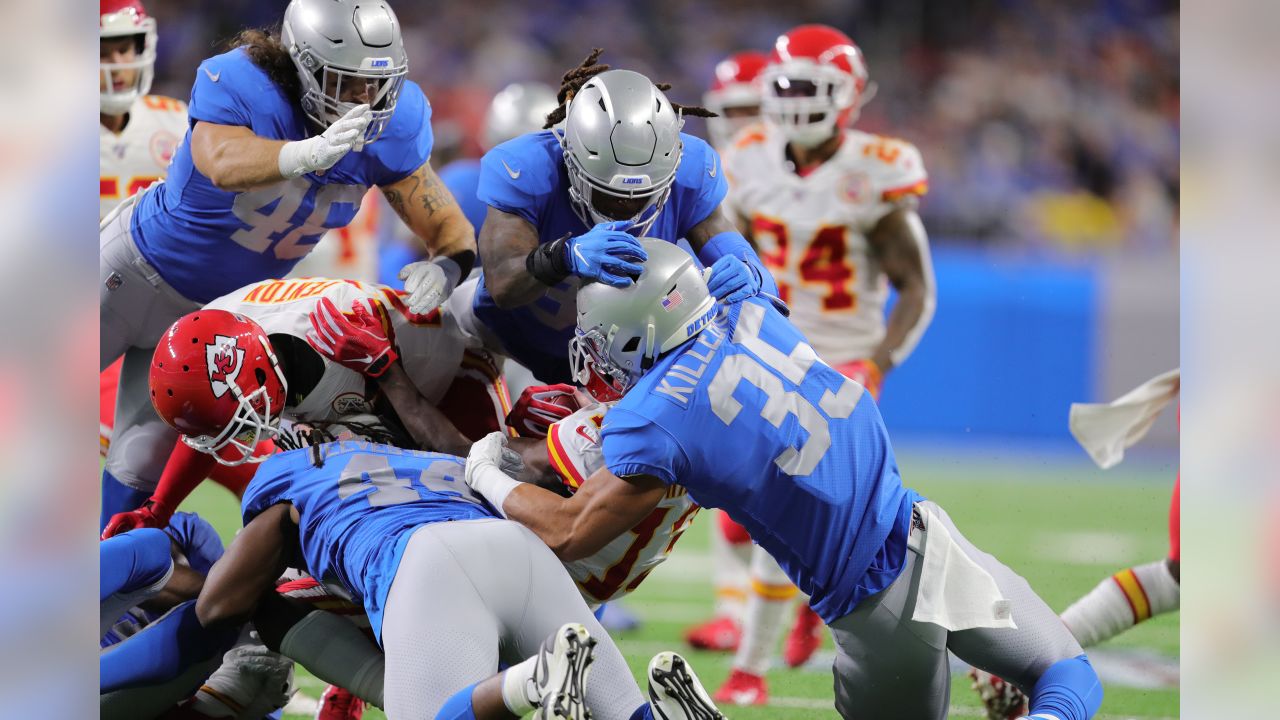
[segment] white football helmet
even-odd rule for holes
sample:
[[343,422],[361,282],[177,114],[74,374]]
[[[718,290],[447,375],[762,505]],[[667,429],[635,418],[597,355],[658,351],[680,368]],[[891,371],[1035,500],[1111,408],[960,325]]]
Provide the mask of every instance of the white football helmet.
[[[155,19],[148,16],[140,0],[100,0],[100,40],[128,37],[135,37],[136,49],[135,59],[127,62],[100,62],[100,111],[106,115],[124,115],[136,100],[149,92],[153,80],[157,38]],[[115,89],[115,74],[123,71],[132,71],[136,73],[133,83],[119,90]]]

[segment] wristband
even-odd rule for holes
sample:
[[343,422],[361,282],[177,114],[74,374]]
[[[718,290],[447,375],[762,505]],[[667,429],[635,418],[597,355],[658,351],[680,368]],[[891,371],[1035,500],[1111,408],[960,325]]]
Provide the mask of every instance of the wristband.
[[481,495],[505,518],[506,514],[502,507],[506,498],[520,483],[492,464],[485,463],[473,471],[470,486]]
[[309,153],[309,147],[310,139],[306,140],[286,142],[281,148],[278,155],[278,169],[284,179],[293,179],[299,177],[307,172],[306,157]]
[[567,258],[567,241],[572,235],[567,234],[557,240],[539,245],[526,258],[526,268],[531,275],[540,282],[550,287],[555,286],[570,276],[571,271]]

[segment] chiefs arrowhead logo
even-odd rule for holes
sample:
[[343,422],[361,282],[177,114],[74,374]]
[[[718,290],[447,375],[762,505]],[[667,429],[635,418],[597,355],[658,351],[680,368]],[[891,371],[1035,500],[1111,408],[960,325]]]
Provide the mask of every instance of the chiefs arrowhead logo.
[[235,337],[219,335],[215,337],[214,343],[206,344],[206,353],[207,365],[211,385],[214,396],[219,398],[226,394],[230,387],[230,383],[235,381],[243,364],[245,350],[239,347]]

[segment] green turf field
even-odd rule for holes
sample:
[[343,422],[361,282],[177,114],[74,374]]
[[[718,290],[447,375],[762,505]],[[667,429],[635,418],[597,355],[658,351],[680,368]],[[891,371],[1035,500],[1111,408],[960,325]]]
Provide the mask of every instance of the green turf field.
[[[1128,566],[1157,559],[1167,552],[1166,522],[1173,472],[1134,471],[1122,466],[1104,474],[1085,463],[1025,460],[993,463],[976,458],[952,461],[908,455],[900,461],[907,482],[946,508],[960,528],[978,546],[993,553],[1028,579],[1051,606],[1060,611],[1110,573]],[[616,637],[643,687],[643,672],[649,658],[663,648],[684,651],[710,691],[714,691],[729,672],[729,655],[687,651],[680,639],[683,628],[708,616],[712,597],[708,556],[710,517],[706,512],[683,537],[673,554],[625,603],[645,620],[643,629]],[[1090,653],[1106,684],[1106,695],[1099,718],[1174,718],[1178,716],[1177,661],[1179,650],[1179,619],[1176,613],[1151,620]],[[799,670],[778,669],[769,675],[771,705],[763,708],[721,708],[729,718],[835,718],[831,703],[830,638],[814,663]],[[204,514],[228,539],[238,525],[237,507],[230,493],[207,483],[183,507]],[[966,678],[958,674],[953,681],[951,717],[982,717],[979,706]],[[323,685],[299,669],[300,695],[316,698]],[[374,709],[363,716],[369,720],[381,720],[384,715]],[[305,709],[307,699],[299,696],[292,707]],[[307,714],[287,714],[285,718],[308,718]]]

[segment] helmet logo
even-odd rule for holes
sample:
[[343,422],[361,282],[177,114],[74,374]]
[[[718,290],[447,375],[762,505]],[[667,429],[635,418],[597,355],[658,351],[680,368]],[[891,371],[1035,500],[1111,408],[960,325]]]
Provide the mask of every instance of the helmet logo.
[[230,383],[234,382],[243,364],[245,350],[239,347],[235,337],[219,335],[215,337],[214,343],[206,344],[206,354],[207,364],[212,390],[215,397],[219,398],[226,394],[230,387]]

